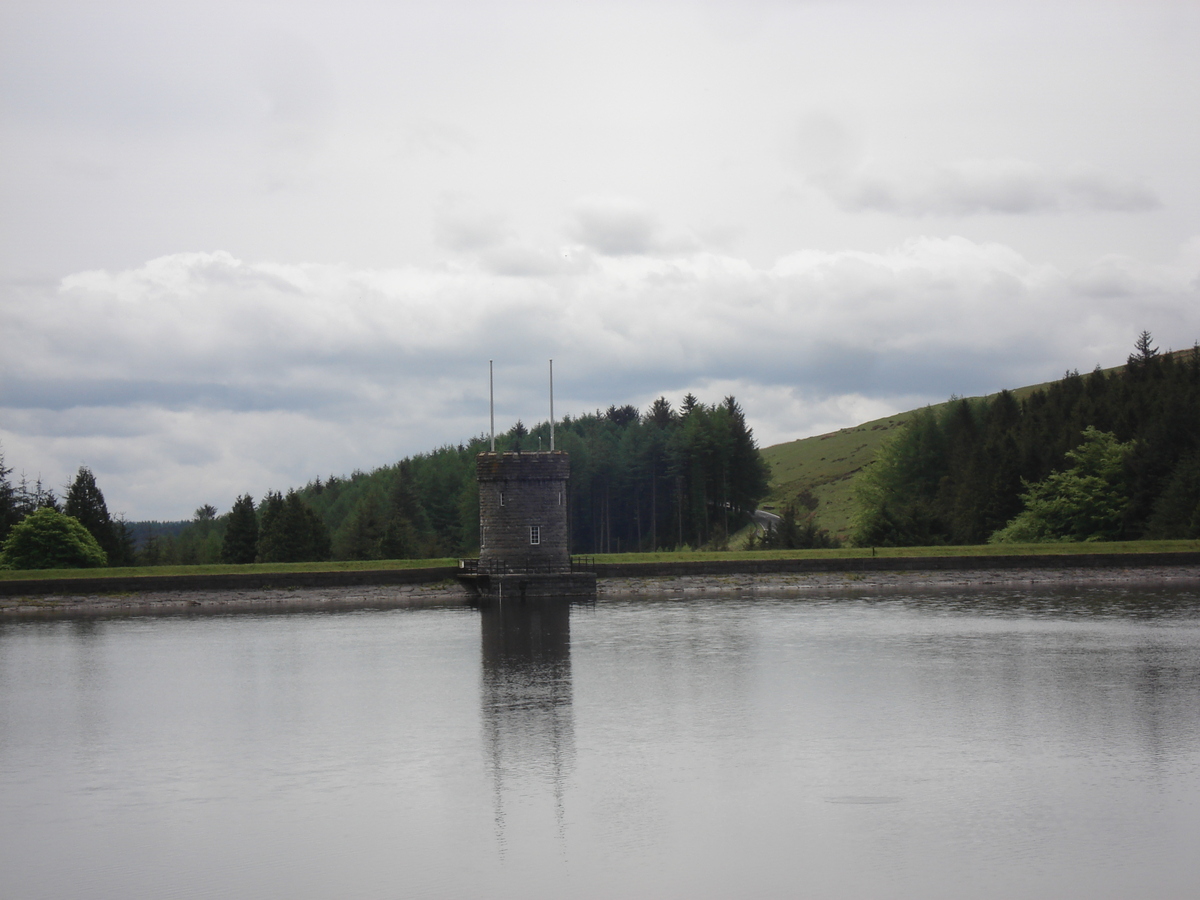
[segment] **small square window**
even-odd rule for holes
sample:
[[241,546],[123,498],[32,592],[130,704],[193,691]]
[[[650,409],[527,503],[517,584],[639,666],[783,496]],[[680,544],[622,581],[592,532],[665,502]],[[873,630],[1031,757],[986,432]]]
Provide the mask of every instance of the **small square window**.
[[540,526],[536,525],[529,526],[530,540],[530,545],[540,545]]

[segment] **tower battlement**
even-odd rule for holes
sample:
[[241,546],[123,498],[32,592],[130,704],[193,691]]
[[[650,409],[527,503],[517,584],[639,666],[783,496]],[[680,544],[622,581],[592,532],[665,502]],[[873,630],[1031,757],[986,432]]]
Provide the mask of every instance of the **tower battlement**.
[[569,477],[569,454],[564,451],[510,452],[485,452],[477,454],[477,477],[480,483],[509,480],[516,481],[550,479],[561,480],[565,484]]

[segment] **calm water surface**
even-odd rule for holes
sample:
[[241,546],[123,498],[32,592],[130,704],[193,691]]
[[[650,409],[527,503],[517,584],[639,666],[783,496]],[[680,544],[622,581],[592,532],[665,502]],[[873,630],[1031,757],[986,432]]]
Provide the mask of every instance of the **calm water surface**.
[[1200,597],[1195,590],[1091,590],[774,599],[603,600],[594,606],[110,620],[0,624],[0,896],[8,898],[401,898],[727,898],[1183,898],[1200,896]]

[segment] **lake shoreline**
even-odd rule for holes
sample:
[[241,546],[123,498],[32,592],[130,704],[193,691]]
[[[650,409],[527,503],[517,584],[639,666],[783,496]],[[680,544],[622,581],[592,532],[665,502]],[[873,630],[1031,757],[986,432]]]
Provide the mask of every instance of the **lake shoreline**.
[[[1179,566],[1132,566],[1125,568],[1009,568],[954,570],[940,569],[896,571],[678,575],[602,577],[598,580],[598,598],[614,597],[683,598],[702,595],[741,596],[770,595],[795,596],[847,591],[892,593],[912,589],[945,588],[1003,588],[1073,586],[1200,586],[1200,565]],[[208,615],[329,611],[359,611],[404,608],[467,607],[475,601],[470,590],[455,580],[444,580],[432,583],[337,586],[309,586],[90,593],[0,597],[0,622],[39,618],[83,618],[127,616]]]

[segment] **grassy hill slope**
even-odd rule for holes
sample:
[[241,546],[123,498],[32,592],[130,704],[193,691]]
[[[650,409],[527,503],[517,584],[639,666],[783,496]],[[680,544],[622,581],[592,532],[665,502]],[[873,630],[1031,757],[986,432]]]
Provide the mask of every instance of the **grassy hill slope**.
[[[790,503],[796,503],[800,509],[815,509],[818,524],[844,539],[848,535],[854,512],[852,484],[855,478],[875,457],[879,450],[918,410],[911,410],[846,429],[767,447],[761,451],[771,468],[770,492],[761,507],[779,514]],[[1019,400],[1049,386],[1049,382],[1015,389],[1010,392]],[[1124,370],[1124,365],[1103,370],[1110,374]],[[938,411],[952,400],[928,408]]]
[[770,493],[761,506],[779,514],[790,502],[810,509],[815,498],[818,523],[844,539],[849,530],[853,513],[852,483],[855,476],[874,459],[880,448],[916,411],[909,411],[839,431],[776,445],[763,449],[761,453],[771,467]]

